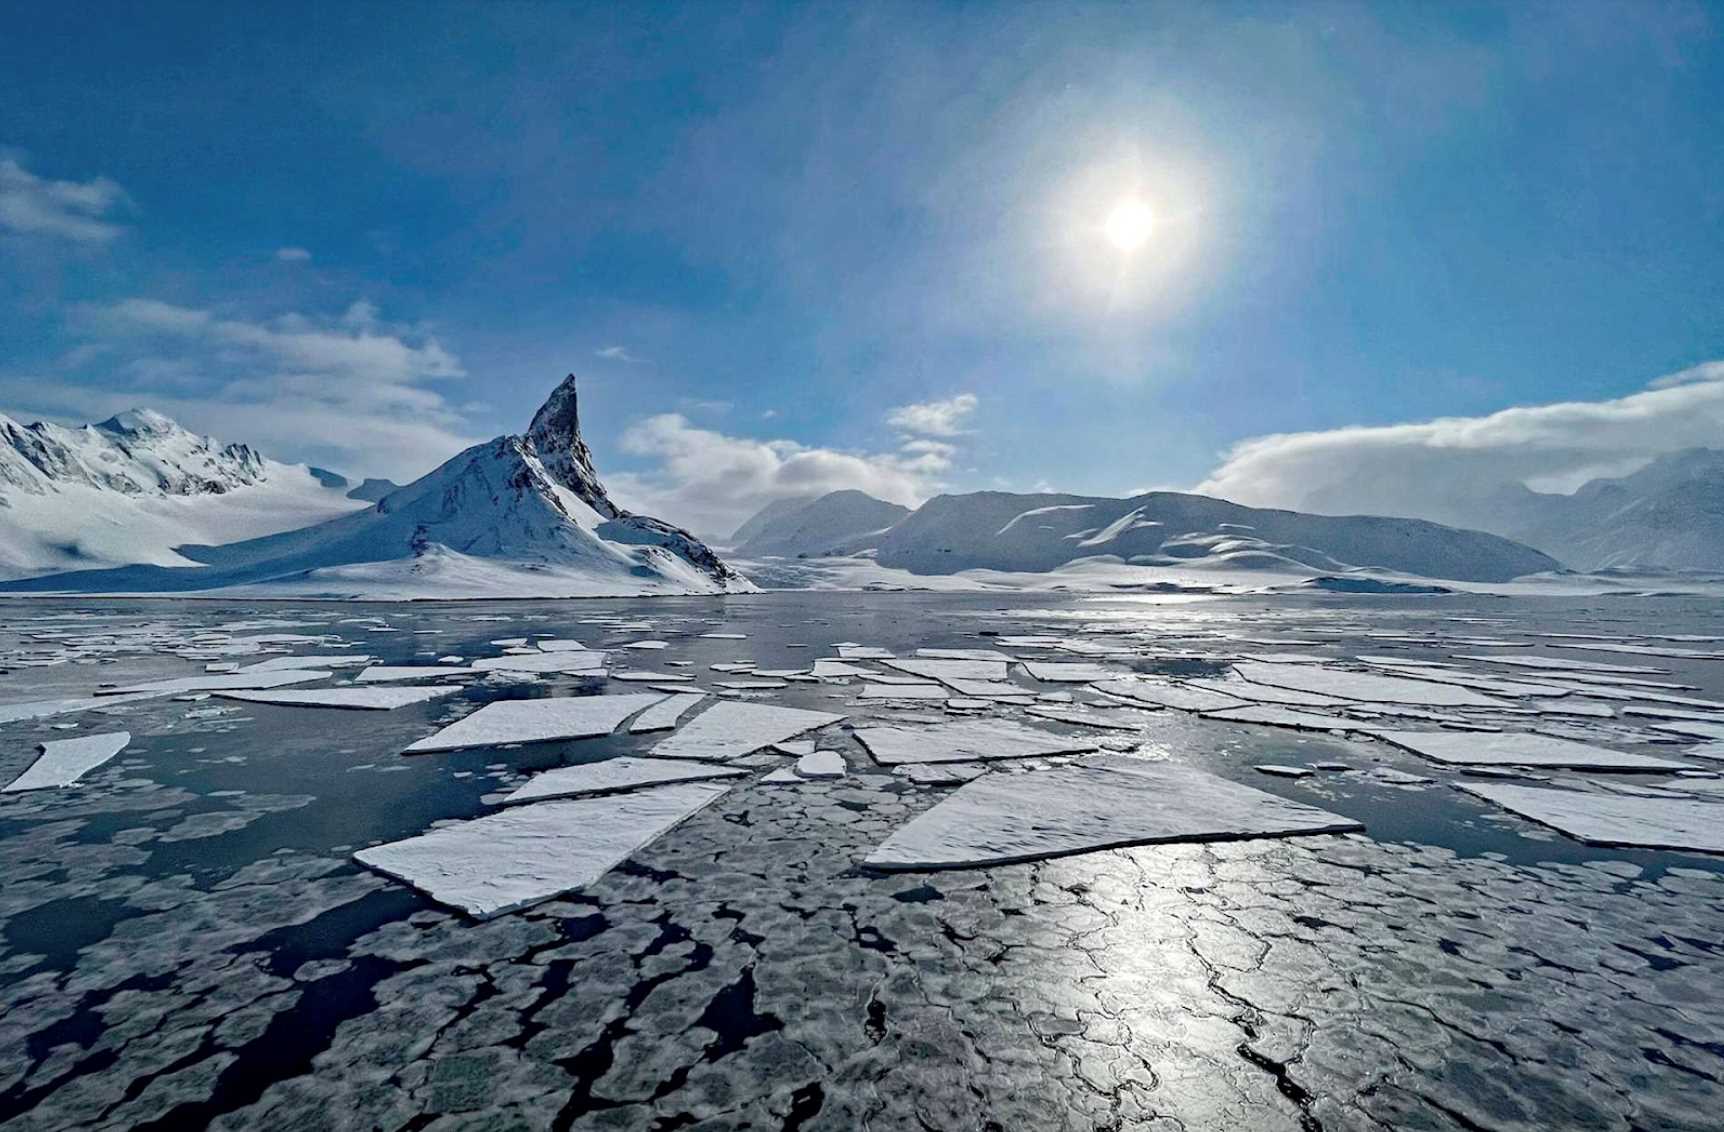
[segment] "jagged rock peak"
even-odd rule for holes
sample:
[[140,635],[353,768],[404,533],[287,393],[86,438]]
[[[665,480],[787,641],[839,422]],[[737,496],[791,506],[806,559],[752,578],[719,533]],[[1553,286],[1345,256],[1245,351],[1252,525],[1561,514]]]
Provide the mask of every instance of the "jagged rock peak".
[[535,415],[525,437],[546,471],[557,484],[570,490],[606,518],[615,518],[622,513],[609,499],[596,473],[591,452],[581,436],[578,412],[577,378],[571,372],[553,391]]

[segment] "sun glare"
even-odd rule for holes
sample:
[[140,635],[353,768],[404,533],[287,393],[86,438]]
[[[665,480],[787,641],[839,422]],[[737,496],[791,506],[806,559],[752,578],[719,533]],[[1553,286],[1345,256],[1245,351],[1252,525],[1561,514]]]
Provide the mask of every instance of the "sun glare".
[[1128,198],[1117,203],[1108,214],[1102,226],[1103,234],[1118,251],[1129,253],[1137,250],[1148,241],[1154,230],[1154,216],[1149,206],[1142,201],[1134,198]]

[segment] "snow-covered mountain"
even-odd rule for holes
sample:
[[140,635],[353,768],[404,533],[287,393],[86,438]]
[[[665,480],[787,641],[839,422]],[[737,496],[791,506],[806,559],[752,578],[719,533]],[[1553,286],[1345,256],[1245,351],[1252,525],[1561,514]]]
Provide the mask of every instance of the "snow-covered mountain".
[[571,596],[744,592],[754,587],[705,545],[683,530],[653,518],[629,514],[611,503],[592,466],[592,457],[580,434],[575,377],[569,376],[556,388],[523,435],[502,437],[467,449],[417,481],[387,495],[371,507],[317,525],[229,545],[178,548],[192,568],[135,567],[34,579],[4,588],[37,592],[185,592],[245,586],[249,591],[277,594],[392,597]]
[[1570,495],[1548,494],[1517,488],[1492,500],[1490,528],[1546,551],[1578,570],[1724,570],[1724,451],[1698,448],[1667,454],[1626,477],[1592,480]]
[[876,545],[886,531],[911,513],[909,508],[873,497],[858,490],[841,490],[812,499],[775,501],[738,529],[732,552],[741,557],[816,557],[849,555]]
[[173,549],[181,544],[230,542],[284,531],[350,512],[365,504],[345,497],[346,480],[321,470],[269,460],[244,444],[226,444],[191,432],[159,413],[137,408],[96,424],[73,428],[40,422],[26,426],[0,414],[0,578],[128,564],[191,565]]
[[947,574],[976,569],[1045,574],[1081,559],[1110,559],[1127,564],[1339,574],[1363,568],[1458,581],[1497,582],[1559,568],[1559,563],[1543,553],[1498,536],[1419,520],[1362,516],[1335,517],[1247,507],[1204,496],[1159,491],[1124,499],[1069,495],[986,492],[935,497],[878,539],[877,564],[920,574]]

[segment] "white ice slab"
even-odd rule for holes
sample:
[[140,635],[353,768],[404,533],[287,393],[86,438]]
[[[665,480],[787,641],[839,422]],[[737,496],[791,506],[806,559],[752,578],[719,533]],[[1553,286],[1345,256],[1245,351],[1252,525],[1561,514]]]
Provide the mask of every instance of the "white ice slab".
[[89,771],[105,763],[126,747],[131,741],[131,733],[123,731],[46,742],[39,745],[42,754],[26,771],[3,788],[3,792],[20,792],[71,785]]
[[1091,683],[1111,679],[1116,673],[1096,664],[1087,662],[1058,662],[1026,661],[1021,665],[1030,676],[1040,682],[1061,683]]
[[1235,671],[1247,681],[1268,686],[1286,688],[1359,701],[1443,707],[1504,707],[1505,703],[1460,686],[1305,664],[1284,665],[1243,662],[1235,665]]
[[1011,663],[1015,658],[1005,653],[990,649],[948,648],[918,648],[915,655],[920,658],[937,659],[994,661]]
[[1713,801],[1600,794],[1492,782],[1461,784],[1457,788],[1518,815],[1591,845],[1724,853],[1724,805]]
[[654,683],[692,682],[693,677],[686,674],[674,673],[658,673],[640,670],[630,670],[610,673],[609,679],[623,682]]
[[1460,660],[1484,662],[1518,667],[1562,671],[1579,671],[1628,674],[1662,674],[1666,669],[1653,667],[1616,665],[1565,658],[1551,658],[1540,656],[1487,655],[1457,655],[1455,659]]
[[279,671],[191,676],[109,689],[98,689],[96,694],[103,697],[136,693],[171,694],[190,692],[241,689],[265,689],[329,678],[333,674],[328,671],[291,671]]
[[1241,678],[1204,678],[1188,679],[1181,682],[1186,687],[1199,689],[1251,703],[1307,707],[1332,707],[1348,705],[1353,702],[1333,696],[1252,683]]
[[865,861],[871,867],[886,870],[958,868],[998,865],[1141,844],[1244,839],[1358,831],[1360,823],[1184,766],[1102,755],[1072,765],[1021,774],[988,774],[975,779],[893,833]]
[[661,701],[664,697],[655,693],[544,698],[493,702],[406,748],[406,753],[423,753],[483,746],[589,738],[610,734],[624,719]]
[[473,660],[470,667],[476,671],[518,671],[538,673],[569,673],[576,674],[601,669],[605,663],[606,653],[594,650],[572,652],[528,653]]
[[1647,772],[1692,769],[1688,763],[1622,752],[1581,742],[1544,735],[1522,732],[1496,733],[1386,730],[1379,733],[1381,739],[1435,762],[1456,766],[1517,766]]
[[570,639],[542,639],[535,642],[536,647],[543,652],[575,652],[588,651],[585,645],[578,641]]
[[1007,663],[999,661],[952,659],[907,659],[886,661],[887,666],[913,675],[940,682],[966,681],[1001,682],[1007,679]]
[[1309,777],[1315,773],[1312,768],[1277,764],[1261,764],[1254,766],[1255,770],[1266,775],[1294,779]]
[[880,647],[844,644],[834,646],[843,660],[879,660],[892,659],[893,655],[890,651]]
[[1142,729],[1146,724],[1144,719],[1123,711],[1102,712],[1080,708],[1037,705],[1026,708],[1027,714],[1053,721],[1102,729],[1134,732]]
[[1097,692],[1145,706],[1174,708],[1187,711],[1214,711],[1247,706],[1245,702],[1233,697],[1168,681],[1141,679],[1120,679],[1096,683],[1091,687]]
[[645,709],[629,727],[631,735],[674,728],[683,716],[692,708],[706,698],[705,693],[673,695]]
[[231,670],[246,673],[281,671],[300,671],[357,667],[369,664],[372,658],[363,654],[342,656],[275,656],[263,661]]
[[762,704],[725,701],[715,704],[655,747],[651,753],[656,757],[726,761],[842,720],[842,715]]
[[1711,741],[1724,741],[1724,722],[1707,722],[1692,720],[1682,720],[1650,724],[1650,728],[1657,731]]
[[32,719],[48,718],[58,715],[75,713],[96,709],[108,709],[119,705],[157,698],[157,692],[144,692],[120,696],[86,697],[20,702],[0,705],[0,724]]
[[1375,733],[1393,729],[1393,724],[1366,722],[1339,716],[1327,715],[1271,705],[1248,705],[1242,707],[1215,712],[1204,712],[1204,718],[1223,721],[1319,732],[1340,732]]
[[944,700],[950,696],[951,692],[946,686],[938,684],[887,684],[871,683],[862,689],[860,695],[864,699],[905,700]]
[[844,777],[847,772],[847,766],[840,752],[829,750],[817,750],[800,757],[794,766],[794,773],[805,779],[832,779]]
[[430,687],[353,687],[330,689],[271,691],[242,690],[217,692],[223,698],[247,702],[293,706],[367,710],[391,710],[454,693],[460,689],[454,686],[434,686]]
[[437,901],[482,920],[520,909],[591,883],[675,825],[725,793],[727,785],[693,782],[646,789],[622,795],[523,806],[355,853],[356,861],[415,887]]
[[896,767],[893,773],[919,785],[957,785],[970,781],[986,772],[986,768],[978,764],[967,763],[963,764],[907,764]]
[[671,783],[744,776],[747,772],[739,768],[714,767],[682,760],[671,760],[623,756],[593,763],[555,768],[537,775],[501,801],[503,805],[512,805],[561,798],[617,793]]
[[397,682],[458,676],[465,677],[474,675],[474,670],[466,667],[437,665],[439,666],[375,666],[366,668],[356,678],[357,683]]
[[823,679],[843,679],[871,675],[872,671],[840,660],[824,658],[814,661],[811,675]]
[[1083,737],[1059,735],[1007,721],[991,720],[963,720],[918,727],[882,727],[857,729],[856,735],[878,764],[889,765],[1022,758],[1096,750],[1096,743]]

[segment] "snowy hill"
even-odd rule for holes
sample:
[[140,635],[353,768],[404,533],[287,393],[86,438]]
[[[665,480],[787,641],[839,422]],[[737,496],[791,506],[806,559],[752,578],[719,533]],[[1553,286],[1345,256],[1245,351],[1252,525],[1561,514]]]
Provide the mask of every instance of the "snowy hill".
[[810,500],[776,501],[739,528],[734,553],[744,557],[818,557],[847,555],[875,546],[885,531],[909,515],[911,509],[873,497],[857,490],[842,490]]
[[1063,495],[986,492],[933,498],[885,534],[878,542],[878,564],[919,574],[947,574],[976,569],[1044,574],[1083,559],[1104,559],[1133,565],[1340,574],[1364,568],[1463,581],[1496,582],[1560,568],[1549,556],[1498,536],[1417,520],[1358,516],[1336,517],[1246,507],[1203,496],[1158,491],[1125,499]]
[[226,444],[191,432],[159,413],[137,408],[92,425],[70,428],[40,422],[26,426],[0,415],[0,579],[135,563],[190,565],[174,548],[185,543],[221,543],[267,535],[348,513],[364,505],[345,496],[345,479],[317,469],[271,461],[244,444]]
[[1718,571],[1724,563],[1724,451],[1696,448],[1668,454],[1627,477],[1592,480],[1570,495],[1545,494],[1519,488],[1492,502],[1495,517],[1489,526],[1556,556],[1576,570],[1656,570],[1661,569]]
[[224,546],[181,548],[181,554],[200,565],[184,569],[140,567],[56,576],[5,586],[15,592],[185,592],[246,586],[251,591],[279,594],[388,597],[575,596],[740,592],[754,588],[694,536],[657,519],[626,513],[611,503],[592,466],[591,454],[580,435],[575,378],[570,375],[551,395],[524,435],[502,437],[467,449],[425,476],[361,511],[299,530]]

